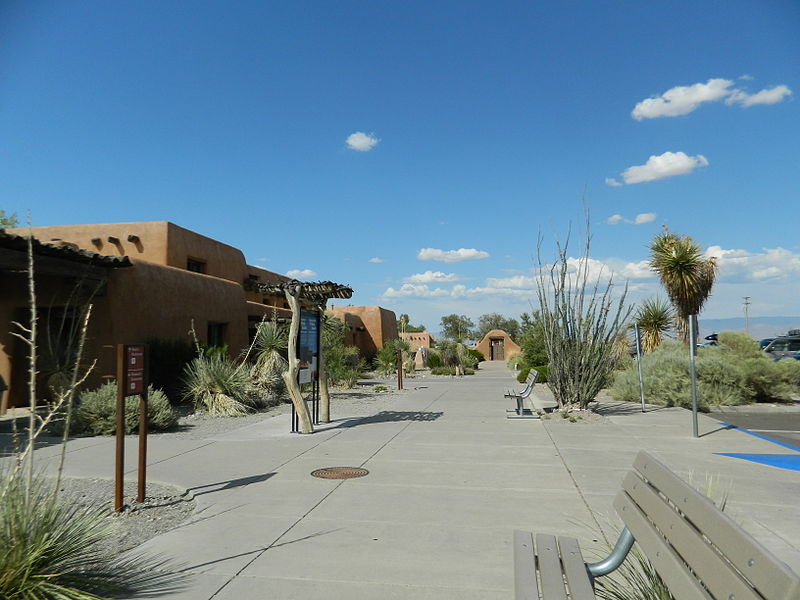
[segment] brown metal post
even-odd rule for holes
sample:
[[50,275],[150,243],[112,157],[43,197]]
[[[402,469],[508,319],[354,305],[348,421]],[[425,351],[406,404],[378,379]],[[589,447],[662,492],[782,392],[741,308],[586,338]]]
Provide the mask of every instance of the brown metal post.
[[140,395],[139,410],[139,445],[137,502],[141,503],[145,501],[146,491],[146,468],[147,446],[147,425],[148,403],[149,363],[148,346],[144,347],[144,377],[143,390]]
[[114,508],[115,512],[121,512],[123,504],[124,458],[124,418],[125,414],[124,405],[125,368],[126,352],[125,345],[118,344],[116,350],[116,360],[117,366],[116,373],[117,393],[116,416],[116,441],[115,464],[115,481]]
[[397,389],[402,391],[403,387],[403,371],[402,354],[402,350],[397,350],[397,375],[398,381],[397,385],[398,385]]

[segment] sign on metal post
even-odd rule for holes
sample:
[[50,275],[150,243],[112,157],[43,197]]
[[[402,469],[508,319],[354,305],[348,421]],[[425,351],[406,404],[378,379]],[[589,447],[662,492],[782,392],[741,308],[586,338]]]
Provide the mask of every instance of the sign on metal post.
[[[300,308],[300,326],[297,339],[297,357],[299,361],[298,384],[304,384],[311,383],[311,393],[309,399],[311,403],[311,415],[312,423],[319,424],[319,364],[321,319],[319,310]],[[292,404],[292,433],[297,432],[299,428],[298,417],[295,410],[294,404]]]
[[642,412],[645,413],[645,399],[643,377],[643,375],[641,341],[641,332],[638,323],[634,325],[635,330],[638,377],[640,390],[641,408]]
[[693,421],[693,435],[695,438],[699,437],[698,426],[697,378],[696,375],[697,332],[697,315],[689,315],[688,320],[689,340],[691,397]]
[[139,444],[137,501],[143,502],[145,498],[147,437],[147,389],[148,381],[147,358],[147,348],[144,344],[128,345],[118,344],[117,349],[117,396],[114,510],[121,513],[123,505],[125,413],[125,396],[139,395]]

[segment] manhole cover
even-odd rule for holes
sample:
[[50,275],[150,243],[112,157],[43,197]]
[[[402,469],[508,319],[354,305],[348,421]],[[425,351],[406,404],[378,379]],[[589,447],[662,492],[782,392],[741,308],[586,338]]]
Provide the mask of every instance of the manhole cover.
[[315,470],[311,472],[311,475],[315,477],[327,479],[345,479],[362,477],[368,474],[368,470],[362,468],[346,467],[329,467]]

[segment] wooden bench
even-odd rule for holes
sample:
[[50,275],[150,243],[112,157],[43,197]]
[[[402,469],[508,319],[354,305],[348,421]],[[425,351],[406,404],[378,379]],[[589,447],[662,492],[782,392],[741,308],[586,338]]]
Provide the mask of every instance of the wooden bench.
[[538,418],[538,415],[531,409],[524,408],[524,401],[530,397],[539,374],[537,370],[531,368],[526,379],[526,386],[523,390],[517,391],[510,389],[506,389],[503,397],[514,399],[516,403],[516,409],[507,409],[507,413],[508,418]]
[[517,600],[567,600],[582,600],[594,598],[593,579],[613,572],[622,562],[635,541],[677,600],[693,599],[716,600],[800,600],[800,577],[745,532],[706,497],[687,484],[651,455],[642,451],[636,457],[633,470],[627,474],[614,505],[625,526],[611,555],[601,562],[585,564],[576,539],[514,531],[515,590]]

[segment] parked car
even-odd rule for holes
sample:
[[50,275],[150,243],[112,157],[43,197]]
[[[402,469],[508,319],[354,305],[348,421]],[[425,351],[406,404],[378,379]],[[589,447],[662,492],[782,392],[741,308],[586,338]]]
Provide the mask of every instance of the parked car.
[[774,357],[792,356],[800,354],[800,335],[792,335],[790,336],[783,336],[776,338],[764,348],[764,352]]
[[769,338],[764,338],[758,341],[760,351],[761,350],[762,350],[774,340],[776,339],[775,337],[771,337]]

